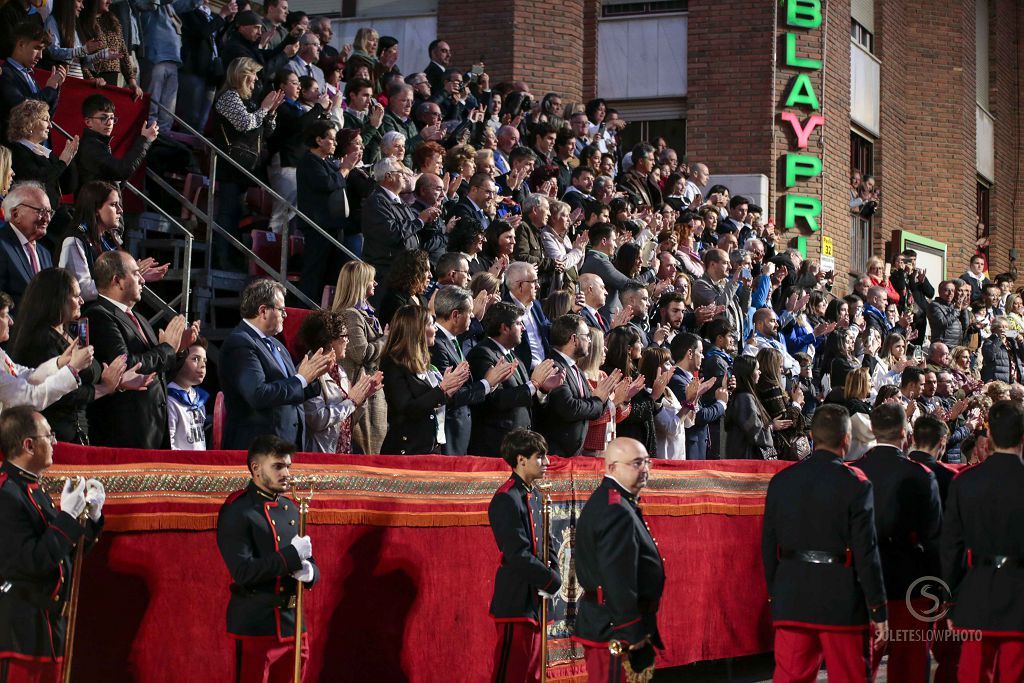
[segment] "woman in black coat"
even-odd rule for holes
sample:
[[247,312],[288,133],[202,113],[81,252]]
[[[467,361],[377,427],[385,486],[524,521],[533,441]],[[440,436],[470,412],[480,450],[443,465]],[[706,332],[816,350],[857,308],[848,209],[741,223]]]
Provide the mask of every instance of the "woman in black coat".
[[61,154],[57,155],[45,145],[49,137],[51,122],[47,104],[41,100],[27,99],[11,109],[7,134],[12,156],[12,168],[18,182],[35,181],[44,185],[52,209],[59,209],[62,192],[62,183],[73,191],[72,172],[69,167],[78,150],[78,138],[67,141]]
[[[617,424],[617,436],[633,438],[641,442],[650,454],[657,453],[657,440],[655,416],[662,408],[661,402],[654,400],[651,391],[640,390],[629,399],[630,409],[629,415]],[[629,326],[622,326],[611,329],[607,337],[607,348],[605,362],[601,367],[602,372],[610,374],[616,370],[620,371],[624,379],[635,380],[639,375],[638,368],[643,348],[639,335]]]
[[464,362],[453,368],[449,368],[443,376],[430,363],[429,346],[433,345],[436,333],[433,318],[425,308],[418,306],[405,306],[398,310],[393,318],[381,365],[384,376],[384,391],[388,409],[388,430],[381,449],[381,454],[428,454],[441,452],[440,443],[444,438],[445,404],[470,377],[468,364]]
[[[69,271],[58,267],[41,270],[31,281],[23,297],[9,347],[10,357],[20,364],[35,367],[52,357],[61,355],[77,335],[82,303],[78,282]],[[89,441],[89,429],[85,410],[94,401],[118,389],[143,389],[152,381],[152,377],[139,376],[133,371],[126,372],[126,357],[119,357],[107,366],[102,366],[97,360],[79,373],[80,386],[42,411],[59,441],[87,445]]]
[[[317,120],[307,127],[305,134],[308,151],[299,160],[296,167],[297,201],[299,210],[307,216],[326,232],[340,242],[343,238],[341,223],[349,209],[345,192],[346,182],[345,177],[358,160],[356,153],[349,153],[343,158],[340,166],[333,158],[337,145],[334,123],[327,120]],[[300,220],[301,229],[305,239],[302,273],[300,286],[305,294],[316,303],[320,301],[324,284],[328,281],[328,270],[332,253],[337,250],[320,231]]]
[[724,417],[724,425],[726,432],[726,451],[731,459],[778,459],[772,434],[773,428],[784,429],[792,426],[792,421],[780,419],[772,420],[758,396],[756,387],[761,375],[757,358],[743,355],[736,358],[733,365],[733,373],[736,380],[736,388],[729,401]]

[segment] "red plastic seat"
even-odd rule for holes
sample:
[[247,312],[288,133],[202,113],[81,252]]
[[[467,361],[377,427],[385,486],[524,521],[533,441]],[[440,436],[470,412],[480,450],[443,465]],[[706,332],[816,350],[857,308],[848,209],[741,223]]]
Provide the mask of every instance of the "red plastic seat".
[[222,444],[225,415],[224,396],[223,392],[218,392],[215,399],[213,414],[212,450],[220,450]]
[[303,348],[298,338],[298,332],[302,322],[312,311],[304,308],[300,308],[286,307],[286,313],[281,334],[281,339],[298,366],[298,359],[305,353],[307,349]]

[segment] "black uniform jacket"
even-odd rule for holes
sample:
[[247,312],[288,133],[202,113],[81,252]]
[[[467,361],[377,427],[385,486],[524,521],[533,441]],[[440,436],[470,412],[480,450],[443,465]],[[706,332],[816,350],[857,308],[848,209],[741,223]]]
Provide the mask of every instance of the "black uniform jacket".
[[941,545],[943,577],[952,592],[954,604],[950,615],[956,628],[979,629],[986,634],[1024,636],[1024,495],[1024,464],[1018,455],[996,452],[980,464],[961,471],[953,480],[946,503]]
[[433,386],[427,381],[395,362],[389,357],[385,357],[380,365],[384,375],[384,391],[388,407],[388,430],[381,448],[381,454],[427,454],[440,452],[437,440],[437,414],[434,409],[446,403],[447,398],[440,386]]
[[958,470],[946,464],[936,460],[932,455],[922,451],[910,451],[907,455],[908,458],[929,468],[935,476],[939,491],[940,499],[944,508],[946,500],[948,496],[949,487]]
[[[281,640],[294,639],[295,613],[294,604],[297,582],[290,574],[302,568],[297,550],[290,544],[298,529],[298,507],[294,501],[282,495],[274,496],[263,491],[251,482],[248,487],[229,496],[218,514],[217,543],[233,581],[227,612],[227,630],[230,635],[237,638],[252,636],[275,636]],[[314,559],[309,558],[314,568],[314,579],[304,585],[310,587],[319,580],[319,570]]]
[[935,475],[926,466],[908,459],[896,446],[878,445],[852,464],[866,474],[874,489],[876,531],[887,597],[891,600],[904,600],[909,587],[923,576],[938,576],[940,571],[939,549],[942,515],[940,496]]
[[663,648],[656,617],[665,582],[663,559],[637,505],[637,498],[607,475],[584,506],[578,521],[576,535],[576,570],[579,583],[585,592],[578,608],[575,639],[586,644],[603,645],[614,639],[635,645],[649,635],[655,647]]
[[543,548],[541,506],[541,494],[536,488],[528,487],[518,475],[514,474],[496,491],[488,508],[489,522],[501,555],[501,562],[496,573],[494,591],[490,608],[490,615],[498,622],[525,621],[539,625],[539,589],[551,594],[559,590],[561,582],[558,572],[552,567],[556,562],[556,550],[548,536],[550,566],[545,566],[541,559]]
[[[516,428],[530,428],[532,424],[533,395],[529,386],[529,372],[521,362],[511,376],[488,393],[482,402],[472,406],[472,423],[469,453],[482,456],[495,455],[505,434]],[[476,378],[483,378],[489,369],[505,356],[492,338],[486,338],[476,345],[466,354],[472,376]]]
[[[802,461],[786,468],[772,478],[767,492],[763,524],[762,553],[774,625],[806,626],[826,630],[858,630],[866,627],[869,619],[878,623],[887,619],[886,598],[875,528],[873,486],[861,471],[845,464],[838,455],[819,449]],[[781,558],[792,551],[815,551],[845,555],[845,562],[826,564]]]
[[103,525],[87,520],[84,527],[68,514],[58,511],[37,477],[5,461],[0,469],[0,583],[6,590],[0,592],[0,655],[37,661],[49,661],[63,656],[66,618],[61,618],[61,612],[70,593],[72,564],[75,543],[85,537],[87,543],[95,541]]

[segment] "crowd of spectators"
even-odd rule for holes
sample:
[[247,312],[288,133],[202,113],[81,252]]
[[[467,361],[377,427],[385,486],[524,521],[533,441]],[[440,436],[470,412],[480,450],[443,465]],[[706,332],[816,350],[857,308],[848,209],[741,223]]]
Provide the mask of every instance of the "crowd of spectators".
[[[295,358],[278,339],[288,313],[285,287],[268,280],[254,280],[241,296],[241,322],[220,348],[219,379],[224,395],[224,448],[242,448],[267,429],[316,452],[494,454],[503,433],[526,426],[541,432],[557,455],[597,454],[615,436],[635,437],[660,458],[803,459],[811,450],[807,429],[817,405],[839,402],[854,415],[854,456],[874,443],[867,417],[874,404],[902,402],[910,419],[929,414],[949,424],[944,454],[951,463],[985,456],[986,407],[1003,396],[1024,397],[1024,304],[1009,273],[987,280],[985,256],[977,253],[962,276],[933,286],[911,250],[869,260],[844,297],[834,291],[836,275],[790,247],[764,208],[712,180],[707,163],[688,163],[660,137],[624,148],[625,120],[602,99],[574,103],[556,92],[536,96],[524,81],[492,83],[485,64],[463,65],[443,38],[431,42],[421,73],[399,73],[399,41],[364,27],[340,52],[331,47],[331,20],[288,11],[288,0],[269,0],[259,15],[248,2],[231,1],[215,11],[203,0],[48,1],[4,4],[0,26],[0,117],[8,146],[0,148],[0,190],[6,222],[0,232],[0,335],[8,336],[0,385],[5,406],[26,403],[41,408],[61,441],[147,448],[206,448],[212,419],[205,382],[208,342],[180,316],[157,333],[134,308],[146,283],[162,279],[168,266],[131,256],[123,245],[120,184],[136,173],[158,136],[177,126],[171,110],[285,198],[270,214],[269,229],[280,232],[289,223],[306,238],[299,288],[310,299],[328,304],[303,318]],[[134,98],[149,93],[151,112],[129,152],[116,158],[109,144],[118,121],[112,100],[97,92],[82,104],[84,132],[53,153],[50,121],[62,87],[70,77],[125,87]],[[216,178],[217,223],[244,242],[246,175],[223,163]],[[868,218],[880,199],[872,178],[852,173],[850,211]],[[222,268],[243,269],[242,252],[219,238],[214,257]],[[319,232],[294,217],[296,207],[359,258],[343,255]],[[31,75],[35,67],[51,69],[42,86]]]

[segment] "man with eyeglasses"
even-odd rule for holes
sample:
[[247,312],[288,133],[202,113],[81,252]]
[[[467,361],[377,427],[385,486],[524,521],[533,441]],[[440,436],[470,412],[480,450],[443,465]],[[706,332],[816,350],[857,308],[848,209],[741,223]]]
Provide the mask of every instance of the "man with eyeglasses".
[[37,681],[41,683],[57,683],[61,678],[67,618],[64,612],[70,593],[75,547],[81,542],[91,546],[99,536],[103,526],[104,487],[98,480],[78,478],[78,482],[67,481],[61,493],[59,510],[42,483],[43,474],[53,463],[53,445],[55,438],[46,419],[30,406],[18,406],[5,410],[0,417],[0,448],[5,459],[0,469],[0,556],[0,668],[3,681]]
[[[630,670],[640,673],[654,666],[655,648],[663,648],[657,622],[657,613],[665,583],[664,561],[638,506],[638,494],[647,485],[652,460],[641,442],[621,436],[611,441],[604,453],[605,473],[602,481],[582,509],[576,529],[575,555],[577,578],[584,594],[578,604],[575,639],[584,646],[588,681],[626,680]],[[617,641],[624,652],[620,655],[610,654],[609,647],[612,641]]]
[[39,271],[53,266],[52,254],[38,241],[45,237],[53,213],[45,188],[37,182],[28,181],[15,184],[3,200],[2,211],[8,222],[0,228],[0,290],[10,295],[15,305],[19,303],[29,282]]
[[524,367],[532,369],[551,356],[549,337],[551,322],[544,313],[538,295],[540,284],[536,266],[524,261],[516,261],[509,264],[505,274],[505,285],[507,293],[505,300],[517,306],[523,313],[524,334],[521,342],[515,348],[515,354],[524,363]]
[[445,121],[454,120],[463,121],[467,116],[467,100],[470,95],[462,73],[453,69],[445,74],[443,91],[432,97],[431,101],[440,107],[441,119]]
[[[609,400],[616,401],[616,391],[620,389],[621,373],[617,369],[609,374],[592,389],[576,363],[589,355],[593,343],[591,329],[580,315],[570,313],[557,318],[551,325],[550,339],[552,347],[551,357],[557,367],[563,371],[566,380],[549,393],[545,410],[540,413],[540,431],[548,441],[550,454],[565,457],[579,456],[583,449],[588,423],[601,417]],[[622,393],[626,390],[627,381],[621,388]]]
[[79,151],[75,158],[78,186],[75,192],[90,181],[98,180],[112,183],[116,185],[131,178],[141,166],[160,129],[156,121],[144,123],[136,140],[129,151],[120,159],[112,154],[111,141],[115,125],[118,121],[113,102],[100,93],[87,96],[82,104],[82,113],[84,120],[84,129],[79,142]]
[[303,402],[320,394],[320,385],[316,380],[326,373],[334,357],[334,351],[315,350],[306,356],[296,368],[287,349],[274,337],[282,331],[286,314],[284,303],[285,288],[279,283],[266,278],[253,281],[242,292],[240,310],[242,320],[226,338],[221,350],[220,379],[225,398],[226,415],[222,444],[225,449],[246,450],[257,436],[272,434],[298,447],[302,444],[305,425]]

